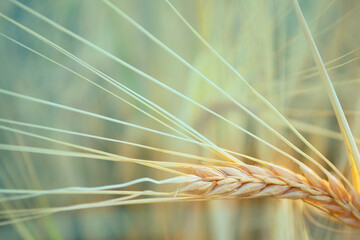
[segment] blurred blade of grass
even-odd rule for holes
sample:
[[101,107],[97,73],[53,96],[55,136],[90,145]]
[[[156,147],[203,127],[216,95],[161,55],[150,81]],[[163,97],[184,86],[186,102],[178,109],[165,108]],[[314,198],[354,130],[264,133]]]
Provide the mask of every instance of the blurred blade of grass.
[[344,113],[340,102],[334,88],[322,59],[315,42],[313,38],[310,30],[302,13],[301,9],[299,5],[298,0],[292,0],[294,8],[300,24],[312,53],[314,59],[324,82],[333,108],[340,128],[344,138],[344,142],[347,148],[348,152],[348,158],[352,172],[354,188],[355,187],[359,193],[360,191],[360,154],[358,149],[354,138]]
[[[125,61],[117,57],[101,48],[89,41],[65,28],[30,8],[14,0],[9,0],[12,2],[32,14],[48,23],[61,31],[62,31],[87,45],[88,45],[119,63],[149,80],[193,103],[205,110],[217,116],[266,145],[292,160],[299,165],[303,164],[299,160],[295,158],[283,151],[260,138],[254,134],[205,107],[195,101],[147,74],[136,68]],[[328,171],[325,168],[311,157],[293,144],[258,117],[249,111],[229,95],[208,79],[202,74],[200,72],[196,71],[198,73],[210,83],[218,90],[233,101],[236,105],[240,107],[256,120],[270,130],[296,151],[308,159],[325,173]],[[215,144],[214,147],[226,159],[235,162],[235,163],[240,161],[225,152],[222,152]],[[323,158],[342,179],[349,185],[351,184],[347,180],[328,160]],[[1,14],[2,17],[17,25],[28,32],[32,32],[31,30]],[[170,49],[157,40],[156,42],[169,51],[174,54]],[[146,30],[137,25],[141,30],[146,32]],[[186,62],[191,69],[196,69]],[[201,136],[205,141],[209,141],[209,140]],[[147,32],[148,37],[153,35]],[[32,34],[37,36],[39,35],[33,32]]]
[[[290,130],[294,132],[296,136],[300,138],[302,142],[303,142],[318,156],[337,173],[337,175],[341,177],[346,184],[351,185],[339,170],[319,151],[305,138],[303,136],[285,117],[285,116],[278,111],[274,105],[273,105],[254,88],[250,85],[240,73],[227,61],[196,31],[186,20],[175,7],[171,4],[169,0],[165,0],[180,18],[191,30],[209,50],[217,56],[231,71],[235,73],[238,78],[249,88],[251,92],[270,108],[283,122],[288,126]],[[259,122],[271,131],[288,145],[303,156],[308,159],[317,166],[325,173],[325,169],[313,158],[297,147],[276,131],[262,120],[241,105],[237,104],[238,106],[252,116],[255,120]]]
[[[100,47],[84,38],[65,28],[44,16],[28,7],[15,0],[8,0],[32,14],[48,23],[57,29],[73,37],[83,43],[91,47],[110,58],[147,79],[158,84],[168,90],[200,106],[200,105],[191,99],[183,95],[179,92],[174,89],[170,88],[170,87],[151,76],[131,65],[125,61],[121,59],[106,51]],[[218,151],[222,154],[227,158],[228,158],[232,161],[237,162],[238,160],[233,158],[232,156],[220,151],[213,143],[188,125],[180,121],[181,125],[185,126],[188,129],[193,133],[195,133],[202,141],[206,142],[211,145],[213,145],[214,149]],[[39,37],[44,38],[22,25],[17,23],[4,15],[0,13],[0,16],[10,21],[20,27],[30,32],[34,35]]]

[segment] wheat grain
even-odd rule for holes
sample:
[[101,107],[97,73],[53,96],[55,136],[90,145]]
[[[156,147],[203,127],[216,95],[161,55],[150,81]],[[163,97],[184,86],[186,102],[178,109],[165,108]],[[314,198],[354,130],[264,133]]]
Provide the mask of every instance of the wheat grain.
[[205,198],[247,198],[272,197],[295,200],[299,199],[304,201],[335,217],[344,223],[354,227],[360,227],[360,198],[358,193],[354,189],[346,190],[342,183],[335,177],[331,174],[327,173],[328,180],[321,179],[313,170],[305,166],[301,166],[302,174],[297,174],[285,168],[272,165],[267,168],[258,166],[241,164],[234,167],[190,167],[191,174],[197,175],[198,179],[190,181],[185,184],[180,188],[182,192],[190,193]]

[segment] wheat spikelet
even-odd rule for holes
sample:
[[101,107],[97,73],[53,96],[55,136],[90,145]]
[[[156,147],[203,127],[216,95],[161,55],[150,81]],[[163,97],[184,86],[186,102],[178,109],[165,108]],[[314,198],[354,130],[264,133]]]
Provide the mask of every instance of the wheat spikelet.
[[267,168],[258,166],[241,164],[235,167],[191,167],[191,172],[199,179],[190,181],[185,184],[181,187],[181,191],[201,196],[205,198],[245,198],[272,197],[295,200],[299,199],[304,201],[335,217],[344,223],[354,227],[360,227],[360,202],[359,194],[353,189],[347,191],[342,183],[335,177],[331,174],[326,172],[328,180],[321,179],[314,171],[305,166],[301,166],[302,176],[284,168],[272,165]]

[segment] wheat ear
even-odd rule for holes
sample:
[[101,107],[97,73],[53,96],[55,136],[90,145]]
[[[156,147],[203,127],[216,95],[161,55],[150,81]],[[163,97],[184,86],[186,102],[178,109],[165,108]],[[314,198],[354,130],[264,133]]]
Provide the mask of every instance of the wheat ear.
[[234,167],[204,167],[202,166],[190,168],[191,173],[198,178],[190,180],[181,186],[180,191],[205,198],[243,198],[272,197],[290,199],[300,199],[318,208],[328,214],[335,217],[344,223],[354,227],[360,228],[360,198],[358,193],[354,188],[347,191],[342,183],[335,177],[329,173],[327,173],[328,180],[321,179],[313,170],[305,166],[301,166],[302,174],[297,174],[285,168],[272,165],[265,168],[258,166],[241,164]]

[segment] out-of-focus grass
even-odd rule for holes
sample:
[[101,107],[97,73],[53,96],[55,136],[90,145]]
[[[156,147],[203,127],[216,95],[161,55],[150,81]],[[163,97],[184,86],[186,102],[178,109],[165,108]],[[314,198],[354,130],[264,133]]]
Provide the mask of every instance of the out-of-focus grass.
[[[298,128],[310,142],[350,178],[345,148],[329,101],[290,3],[286,1],[186,1],[172,1],[185,17],[213,47],[219,51],[247,80]],[[0,235],[5,239],[25,238],[30,239],[160,239],[303,239],[307,236],[312,239],[353,239],[354,234],[332,232],[318,226],[304,216],[310,210],[297,203],[269,199],[251,200],[158,204],[125,206],[65,212],[30,221],[0,227]],[[101,1],[61,1],[24,1],[25,4],[166,84],[307,163],[295,152],[238,108],[211,86],[125,21]],[[221,147],[290,167],[293,163],[269,148],[172,93],[150,82],[76,40],[59,31],[7,1],[1,1],[0,8],[2,13],[32,29],[170,112],[200,132]],[[71,73],[0,36],[0,88],[20,93],[170,133],[168,129],[133,108]],[[129,163],[118,163],[81,158],[35,154],[23,152],[0,151],[0,187],[8,189],[52,189],[73,186],[95,186],[110,185],[144,177],[163,179],[171,174]],[[273,113],[250,92],[248,88],[207,49],[196,38],[164,1],[113,1],[116,5],[245,106],[310,155],[315,155],[299,141]],[[359,137],[359,67],[359,11],[357,1],[301,1],[300,3],[333,81],[355,136]],[[196,145],[79,114],[0,94],[1,118],[70,130],[208,157],[216,157]],[[153,113],[86,69],[7,21],[0,18],[0,32],[55,60],[114,92],[147,112]],[[4,124],[68,142],[124,156],[157,161],[191,162],[195,161],[121,144]],[[4,209],[57,206],[104,200],[111,197],[98,195],[54,195],[25,201],[2,203]],[[71,148],[2,130],[0,136],[0,143],[66,150]],[[130,189],[175,191],[168,186],[160,187],[146,183],[134,186]],[[311,211],[316,221],[329,227],[342,228]]]

